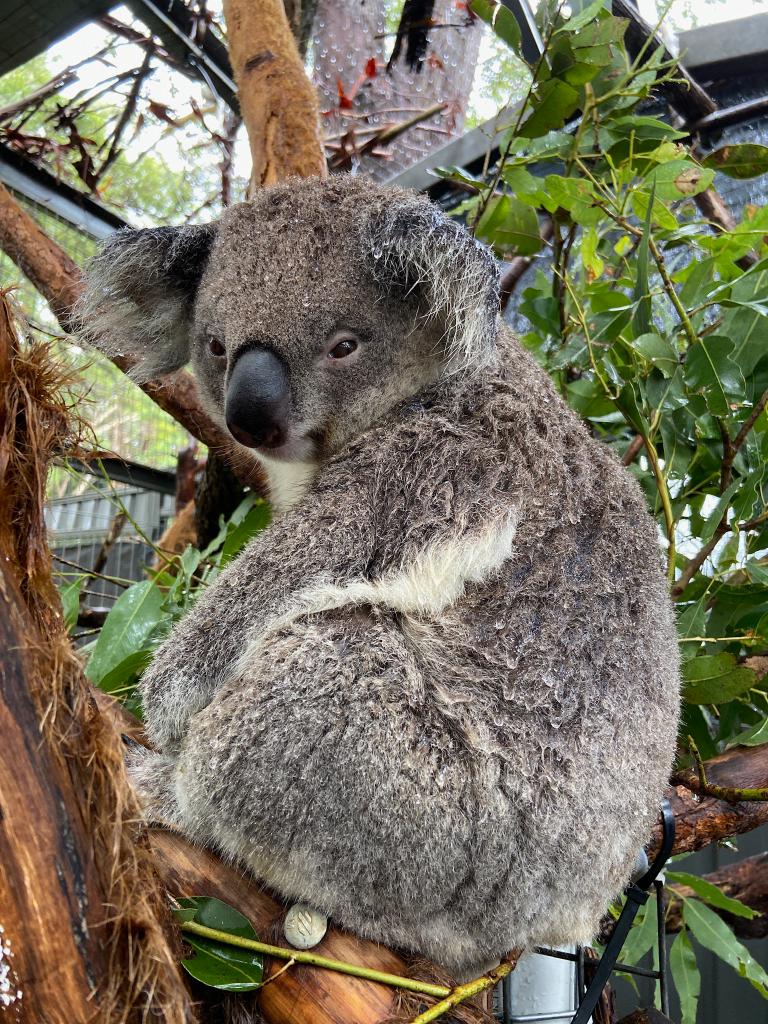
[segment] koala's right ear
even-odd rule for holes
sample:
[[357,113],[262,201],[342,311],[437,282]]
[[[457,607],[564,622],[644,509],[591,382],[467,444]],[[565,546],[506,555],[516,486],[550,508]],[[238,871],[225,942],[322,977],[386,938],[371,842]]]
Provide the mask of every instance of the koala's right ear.
[[73,311],[77,334],[84,341],[110,356],[125,356],[139,359],[129,374],[140,383],[179,369],[190,359],[189,331],[194,298],[208,259],[215,232],[215,225],[203,225],[120,231],[110,238],[86,269],[84,293]]

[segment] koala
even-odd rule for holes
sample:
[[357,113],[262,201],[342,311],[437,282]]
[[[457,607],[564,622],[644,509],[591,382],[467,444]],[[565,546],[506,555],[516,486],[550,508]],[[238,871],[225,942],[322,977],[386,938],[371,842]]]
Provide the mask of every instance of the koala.
[[117,233],[91,265],[79,314],[86,340],[105,351],[133,356],[140,381],[192,365],[207,412],[236,439],[239,456],[263,464],[274,509],[274,521],[224,570],[162,644],[140,683],[147,731],[153,746],[133,767],[148,812],[237,861],[284,898],[309,903],[360,936],[429,957],[461,978],[518,947],[588,942],[610,900],[624,887],[656,816],[673,757],[678,719],[679,657],[655,523],[633,478],[565,405],[545,373],[499,319],[498,269],[488,250],[421,196],[347,177],[281,183],[228,210],[213,224]]

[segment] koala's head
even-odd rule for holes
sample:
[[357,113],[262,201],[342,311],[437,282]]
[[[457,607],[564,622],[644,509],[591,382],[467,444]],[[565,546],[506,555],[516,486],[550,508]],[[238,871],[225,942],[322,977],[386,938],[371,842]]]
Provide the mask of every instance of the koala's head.
[[347,178],[295,181],[262,190],[252,201],[235,206],[213,224],[121,232],[109,240],[88,270],[86,292],[77,312],[83,338],[107,353],[137,358],[132,374],[140,382],[171,372],[191,362],[206,409],[243,445],[273,457],[314,461],[327,456],[400,403],[443,375],[473,373],[488,363],[494,353],[498,307],[498,275],[492,255],[429,202],[413,194]]

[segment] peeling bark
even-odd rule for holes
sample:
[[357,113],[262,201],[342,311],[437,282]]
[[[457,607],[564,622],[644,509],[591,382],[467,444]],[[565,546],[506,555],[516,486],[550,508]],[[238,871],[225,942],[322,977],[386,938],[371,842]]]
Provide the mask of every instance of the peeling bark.
[[228,33],[230,59],[238,88],[238,97],[249,140],[253,164],[251,188],[272,184],[292,176],[307,177],[326,175],[326,166],[318,131],[318,107],[315,91],[307,78],[282,0],[268,0],[257,5],[245,0],[225,0],[223,9]]

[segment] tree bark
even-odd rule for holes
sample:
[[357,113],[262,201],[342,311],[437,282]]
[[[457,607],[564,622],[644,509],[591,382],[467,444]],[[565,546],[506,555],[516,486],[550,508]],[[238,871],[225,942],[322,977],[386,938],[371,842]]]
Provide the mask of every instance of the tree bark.
[[258,5],[246,0],[224,0],[223,10],[227,28],[230,59],[238,89],[238,97],[249,140],[253,164],[251,188],[268,185],[292,176],[307,177],[326,175],[326,164],[318,130],[318,110],[316,94],[307,77],[281,0],[266,0]]
[[63,438],[73,432],[65,379],[44,345],[20,347],[6,298],[0,301],[0,558],[0,717],[2,752],[0,759],[0,901],[2,916],[0,965],[9,972],[0,993],[16,1024],[138,1024],[151,1009],[158,1024],[190,1024],[191,1008],[175,957],[164,931],[168,913],[150,862],[136,802],[126,780],[118,734],[93,706],[85,680],[65,634],[46,544],[43,507],[47,469]]
[[[709,797],[700,798],[682,785],[670,787],[667,793],[671,803],[676,823],[675,854],[693,852],[730,836],[746,833],[768,822],[768,802],[742,802],[733,804]],[[705,767],[708,780],[715,784],[740,788],[768,786],[768,745],[755,747],[736,747],[707,762]],[[654,829],[649,850],[650,857],[659,849],[660,829],[658,824]]]

